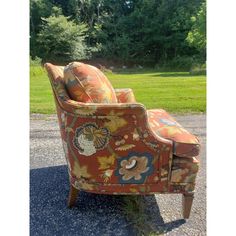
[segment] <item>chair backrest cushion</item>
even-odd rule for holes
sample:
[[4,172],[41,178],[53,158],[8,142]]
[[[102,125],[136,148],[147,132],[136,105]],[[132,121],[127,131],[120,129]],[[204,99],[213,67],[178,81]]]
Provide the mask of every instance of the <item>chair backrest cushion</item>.
[[66,88],[70,96],[73,100],[86,103],[86,102],[99,103],[117,103],[117,100],[115,92],[111,84],[105,75],[97,68],[93,66],[84,63],[78,62],[73,62],[69,64],[64,68],[64,80]]

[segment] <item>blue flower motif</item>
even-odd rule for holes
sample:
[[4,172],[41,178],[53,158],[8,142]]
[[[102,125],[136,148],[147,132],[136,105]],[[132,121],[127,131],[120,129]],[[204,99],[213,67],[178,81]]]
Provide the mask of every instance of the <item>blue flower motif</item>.
[[119,183],[124,184],[141,184],[145,182],[147,176],[151,175],[154,169],[152,163],[153,158],[151,154],[149,153],[142,153],[130,152],[127,157],[122,157],[118,159],[118,167],[116,171],[115,170],[115,175],[119,177]]

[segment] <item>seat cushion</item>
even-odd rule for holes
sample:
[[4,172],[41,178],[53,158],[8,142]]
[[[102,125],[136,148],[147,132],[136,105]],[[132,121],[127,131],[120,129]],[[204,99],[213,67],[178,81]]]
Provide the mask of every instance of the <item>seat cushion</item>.
[[64,77],[65,85],[71,98],[76,101],[82,102],[87,103],[85,102],[100,103],[117,103],[117,99],[113,88],[111,84],[105,75],[97,68],[93,66],[79,62],[72,62],[64,68]]
[[197,156],[199,155],[200,147],[199,141],[197,137],[192,134],[182,127],[178,122],[165,111],[161,109],[152,109],[147,111],[148,116],[149,124],[152,130],[158,135],[166,139],[172,140],[174,143],[174,148],[173,152],[176,156],[185,157],[192,157]]

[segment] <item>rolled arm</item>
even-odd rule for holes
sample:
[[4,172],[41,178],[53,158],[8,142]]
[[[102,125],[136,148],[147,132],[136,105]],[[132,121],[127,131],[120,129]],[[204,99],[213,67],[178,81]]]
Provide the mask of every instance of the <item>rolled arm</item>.
[[91,103],[84,103],[75,101],[70,99],[71,98],[66,99],[64,98],[63,100],[59,99],[58,103],[62,109],[68,113],[68,115],[80,117],[86,117],[95,121],[98,119],[104,119],[109,118],[111,119],[124,118],[128,123],[127,127],[130,129],[137,127],[143,135],[148,134],[148,138],[150,142],[155,143],[164,143],[172,146],[172,141],[163,138],[159,136],[155,133],[152,130],[149,126],[146,109],[144,105],[140,103],[113,103],[109,104]]
[[116,96],[119,103],[136,103],[136,100],[133,92],[132,89],[128,88],[123,88],[121,89],[115,89]]

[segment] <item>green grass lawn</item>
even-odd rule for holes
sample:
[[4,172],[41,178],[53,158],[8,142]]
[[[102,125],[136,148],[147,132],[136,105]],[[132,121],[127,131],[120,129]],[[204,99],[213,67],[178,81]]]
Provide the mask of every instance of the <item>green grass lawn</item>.
[[[114,88],[132,88],[134,92],[137,101],[144,104],[148,109],[153,108],[161,108],[173,113],[191,113],[206,112],[206,76],[202,75],[198,76],[190,76],[188,72],[157,72],[153,70],[147,71],[142,70],[136,72],[126,71],[114,73],[106,73]],[[52,93],[48,77],[44,69],[39,66],[31,66],[30,71],[30,109],[31,113],[39,113],[50,114],[55,113],[55,107]]]

